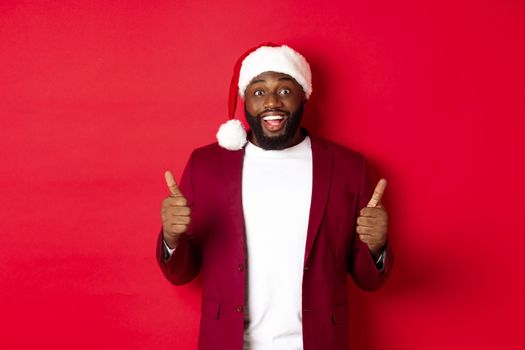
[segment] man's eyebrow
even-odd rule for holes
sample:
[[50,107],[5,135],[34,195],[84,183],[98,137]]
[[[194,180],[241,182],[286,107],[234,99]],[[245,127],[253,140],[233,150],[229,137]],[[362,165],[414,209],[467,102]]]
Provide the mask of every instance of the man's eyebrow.
[[285,77],[281,77],[278,79],[279,81],[284,80],[292,81],[294,80],[290,77],[284,76]]

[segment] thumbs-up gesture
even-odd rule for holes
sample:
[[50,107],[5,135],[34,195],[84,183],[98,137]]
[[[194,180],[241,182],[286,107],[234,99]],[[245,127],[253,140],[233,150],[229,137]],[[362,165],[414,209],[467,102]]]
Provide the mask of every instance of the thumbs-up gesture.
[[170,196],[165,198],[162,203],[162,209],[161,213],[163,229],[163,237],[167,244],[172,249],[176,247],[177,241],[181,234],[185,233],[191,220],[191,212],[186,199],[181,192],[178,187],[171,172],[166,170],[165,175],[166,183],[171,194]]
[[380,179],[366,208],[361,208],[360,215],[357,219],[357,226],[356,230],[361,241],[366,244],[373,255],[377,257],[384,246],[386,242],[388,223],[388,216],[386,211],[383,207],[381,201],[387,183],[385,179]]

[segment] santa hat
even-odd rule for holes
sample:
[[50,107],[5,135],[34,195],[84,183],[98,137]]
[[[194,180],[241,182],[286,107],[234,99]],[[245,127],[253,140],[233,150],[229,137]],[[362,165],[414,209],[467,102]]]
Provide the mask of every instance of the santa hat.
[[220,146],[229,150],[240,150],[247,142],[246,138],[247,134],[240,120],[235,119],[235,112],[237,101],[237,95],[244,97],[245,90],[253,78],[262,73],[270,71],[287,74],[296,80],[302,87],[308,100],[312,92],[311,75],[311,71],[308,63],[304,57],[296,51],[285,45],[278,45],[268,42],[251,49],[244,53],[236,62],[230,86],[228,106],[228,115],[230,120],[220,126],[216,136]]

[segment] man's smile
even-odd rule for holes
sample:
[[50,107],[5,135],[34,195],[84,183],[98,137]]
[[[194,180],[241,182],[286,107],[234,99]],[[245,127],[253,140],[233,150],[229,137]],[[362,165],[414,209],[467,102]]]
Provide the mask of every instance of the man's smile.
[[282,130],[283,130],[286,124],[288,117],[287,113],[280,111],[272,111],[270,112],[265,112],[260,115],[261,124],[263,128],[267,134],[273,134]]

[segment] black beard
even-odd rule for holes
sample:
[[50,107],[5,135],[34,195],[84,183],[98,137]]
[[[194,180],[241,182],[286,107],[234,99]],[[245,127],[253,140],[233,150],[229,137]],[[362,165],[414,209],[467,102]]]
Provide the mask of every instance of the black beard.
[[251,131],[254,135],[260,147],[266,150],[281,150],[287,147],[290,141],[292,140],[300,126],[304,110],[304,103],[302,103],[298,109],[293,113],[286,113],[288,118],[285,127],[284,132],[282,135],[270,137],[265,135],[262,126],[261,118],[253,116],[247,111],[246,106],[244,107],[246,119]]

